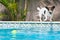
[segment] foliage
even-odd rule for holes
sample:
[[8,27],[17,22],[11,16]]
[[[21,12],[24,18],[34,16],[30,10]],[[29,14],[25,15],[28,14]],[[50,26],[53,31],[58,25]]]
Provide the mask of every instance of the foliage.
[[[22,21],[26,19],[27,9],[28,4],[27,6],[28,3],[26,3],[30,0],[17,0],[18,1],[21,3],[18,5],[16,1],[16,0],[0,0],[0,4],[1,3],[8,9],[10,13],[9,12],[11,20],[12,21],[17,21],[17,16],[19,7],[18,9],[18,7],[20,4],[20,11],[19,9],[20,13],[18,14],[20,14],[19,18],[20,17],[18,20]],[[25,5],[23,9],[21,8],[23,3],[21,2],[25,1],[25,4],[23,5]],[[9,16],[9,15],[8,14],[8,16]]]
[[0,4],[1,2],[10,12],[10,16],[12,21],[14,21],[17,13],[17,12],[16,8],[17,9],[16,5],[15,0],[0,0]]

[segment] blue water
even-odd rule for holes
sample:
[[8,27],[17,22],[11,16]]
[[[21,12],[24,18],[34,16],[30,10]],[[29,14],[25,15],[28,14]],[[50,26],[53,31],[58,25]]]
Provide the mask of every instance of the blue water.
[[[48,31],[47,33],[41,33],[38,31],[34,31],[24,30],[12,29],[0,29],[0,40],[60,40],[60,31],[54,31],[56,32],[52,31]],[[16,30],[16,34],[13,34],[10,32],[14,30]]]

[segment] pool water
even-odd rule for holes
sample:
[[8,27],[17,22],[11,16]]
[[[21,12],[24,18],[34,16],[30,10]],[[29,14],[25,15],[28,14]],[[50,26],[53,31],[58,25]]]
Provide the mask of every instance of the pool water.
[[49,31],[46,33],[41,33],[38,31],[33,31],[25,30],[13,29],[0,29],[0,40],[60,40],[60,31],[55,32],[57,31],[53,32],[55,31]]

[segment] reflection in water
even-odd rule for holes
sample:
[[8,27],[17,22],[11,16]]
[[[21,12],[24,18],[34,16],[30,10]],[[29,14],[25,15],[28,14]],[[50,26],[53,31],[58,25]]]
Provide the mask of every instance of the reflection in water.
[[16,30],[12,30],[11,33],[13,38],[16,37],[17,30],[16,32]]
[[11,33],[14,35],[16,35],[17,31],[16,30],[12,30]]

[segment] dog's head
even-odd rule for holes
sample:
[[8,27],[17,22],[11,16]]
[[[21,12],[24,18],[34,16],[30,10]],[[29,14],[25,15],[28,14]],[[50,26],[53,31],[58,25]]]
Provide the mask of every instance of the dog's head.
[[55,7],[56,6],[47,6],[44,8],[48,9],[49,13],[52,14]]
[[46,6],[45,8],[47,9],[49,13],[48,14],[47,20],[49,21],[52,20],[53,14],[53,13],[55,6]]

